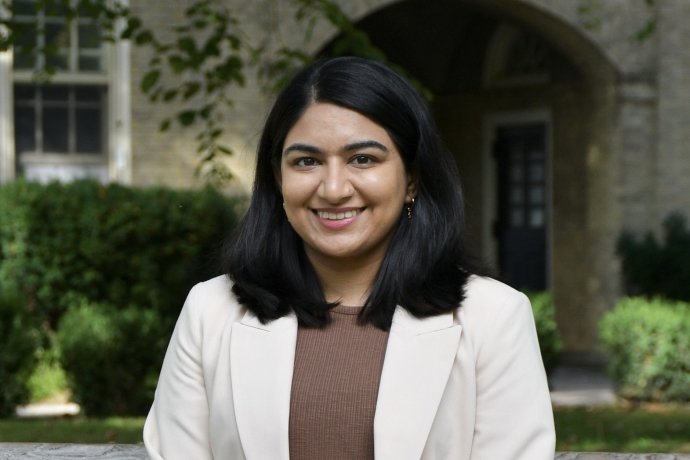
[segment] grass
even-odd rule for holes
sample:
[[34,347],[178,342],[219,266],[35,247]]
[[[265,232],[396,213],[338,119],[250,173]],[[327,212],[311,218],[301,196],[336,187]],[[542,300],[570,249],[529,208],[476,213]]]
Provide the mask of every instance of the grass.
[[33,442],[94,444],[105,443],[135,444],[142,442],[143,417],[115,417],[99,419],[78,418],[38,419],[10,419],[0,420],[0,442]]
[[617,406],[594,408],[558,408],[555,413],[557,437],[557,450],[564,451],[636,452],[643,453],[653,452],[666,453],[690,453],[690,406],[645,405],[636,407]]
[[[558,445],[557,451],[581,451],[690,453],[690,407],[650,405],[639,407],[566,408],[558,408],[555,412]],[[132,444],[141,442],[141,434],[144,421],[142,417],[125,418],[87,419],[83,418],[62,419],[24,420],[10,419],[0,421],[0,442],[50,442],[73,443],[119,443]]]

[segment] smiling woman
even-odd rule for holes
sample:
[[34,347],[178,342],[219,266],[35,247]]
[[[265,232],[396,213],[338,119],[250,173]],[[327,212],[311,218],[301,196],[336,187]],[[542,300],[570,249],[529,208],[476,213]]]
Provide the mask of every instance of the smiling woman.
[[[414,196],[414,180],[407,172],[396,146],[383,128],[357,112],[329,103],[315,103],[308,108],[287,135],[280,167],[279,181],[287,219],[304,243],[305,254],[317,274],[326,301],[348,305],[365,305],[369,289],[384,258],[391,237],[405,203],[411,203]],[[320,276],[337,269],[339,276]]]
[[254,190],[248,212],[227,250],[227,275],[200,284],[190,292],[169,345],[154,402],[145,425],[144,440],[153,459],[219,458],[278,459],[368,459],[553,460],[555,439],[549,395],[529,303],[525,296],[498,282],[479,275],[465,249],[463,199],[454,160],[441,141],[425,102],[409,83],[382,64],[357,58],[338,58],[317,63],[299,73],[277,99],[269,115],[258,150]]

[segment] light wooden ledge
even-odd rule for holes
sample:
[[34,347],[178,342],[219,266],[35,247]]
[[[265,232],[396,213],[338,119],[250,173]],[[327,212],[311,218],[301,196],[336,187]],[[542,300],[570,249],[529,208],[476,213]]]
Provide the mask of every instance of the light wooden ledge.
[[[30,459],[41,460],[105,459],[110,460],[144,460],[148,459],[143,445],[113,444],[92,444],[88,445],[74,444],[20,443],[0,443],[0,460]],[[560,452],[555,455],[555,460],[690,460],[690,454],[647,454],[625,453],[590,453]]]

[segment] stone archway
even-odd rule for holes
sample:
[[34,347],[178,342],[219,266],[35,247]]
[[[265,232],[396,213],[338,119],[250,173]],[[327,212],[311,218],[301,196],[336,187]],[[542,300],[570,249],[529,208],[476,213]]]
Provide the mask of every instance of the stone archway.
[[[510,187],[498,172],[493,143],[499,132],[521,126],[542,126],[543,147],[541,191],[535,189],[530,209],[535,212],[533,223],[543,222],[543,254],[544,286],[553,291],[557,307],[557,317],[567,351],[590,354],[597,351],[597,322],[602,312],[612,304],[618,293],[618,279],[614,251],[618,212],[614,194],[615,127],[613,123],[615,110],[616,70],[600,50],[576,28],[544,10],[524,2],[438,0],[433,2],[409,1],[391,3],[362,17],[358,24],[392,61],[404,67],[434,94],[433,106],[440,129],[457,158],[468,202],[471,242],[483,258],[505,275],[507,268],[501,256],[505,251],[500,240],[499,195],[508,196]],[[524,188],[518,194],[529,202],[530,190]]]

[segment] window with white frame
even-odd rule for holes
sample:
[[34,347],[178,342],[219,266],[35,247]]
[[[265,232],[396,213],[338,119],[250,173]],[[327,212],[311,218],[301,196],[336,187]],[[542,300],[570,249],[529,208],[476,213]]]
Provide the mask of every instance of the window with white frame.
[[[67,11],[58,4],[52,5],[44,10],[37,11],[35,0],[13,0],[12,12],[14,20],[26,32],[18,36],[20,40],[15,49],[14,66],[15,70],[33,70],[48,65],[59,71],[70,73],[104,73],[105,65],[102,37],[99,29],[90,19],[78,16],[69,22],[67,18]],[[36,46],[47,46],[51,52],[46,54],[30,54],[23,52]]]
[[105,89],[100,86],[81,85],[77,86],[63,85],[51,85],[47,86],[35,85],[15,84],[14,97],[15,143],[17,153],[27,152],[53,154],[103,154],[104,124],[103,108],[105,104]]
[[[117,177],[109,169],[109,152],[113,145],[110,131],[115,121],[113,111],[109,106],[113,75],[123,75],[109,71],[108,67],[116,53],[112,53],[104,43],[99,29],[90,19],[78,16],[68,21],[66,12],[58,4],[43,11],[36,8],[36,0],[12,0],[12,12],[14,21],[21,29],[14,47],[11,74],[13,94],[12,118],[14,122],[13,153],[4,155],[14,159],[16,172],[30,179],[39,181],[62,180],[90,177],[104,182]],[[53,74],[45,81],[36,81],[36,71],[48,68]],[[48,45],[49,52],[42,53],[31,52]]]

